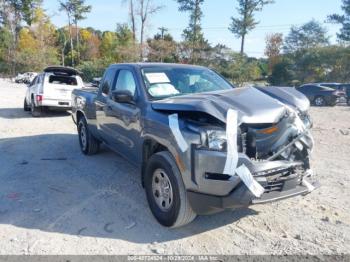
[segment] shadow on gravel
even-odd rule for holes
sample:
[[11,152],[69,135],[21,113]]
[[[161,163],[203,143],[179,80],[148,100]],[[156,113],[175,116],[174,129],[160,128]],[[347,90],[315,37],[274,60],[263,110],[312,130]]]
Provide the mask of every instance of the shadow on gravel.
[[[0,118],[11,119],[19,119],[32,118],[32,116],[30,112],[26,112],[21,108],[0,108]],[[70,113],[66,111],[51,111],[45,110],[40,118],[60,117],[65,117],[70,116]]]
[[129,164],[119,156],[103,147],[98,155],[90,157],[83,156],[80,151],[76,135],[66,134],[56,134],[28,137],[20,137],[0,140],[0,223],[22,228],[86,237],[118,239],[136,243],[145,243],[162,242],[180,239],[205,232],[228,225],[244,217],[258,214],[250,209],[243,209],[221,213],[216,215],[199,217],[191,224],[179,229],[168,229],[161,226],[156,222],[149,210],[144,191],[140,183],[140,175],[136,168]]

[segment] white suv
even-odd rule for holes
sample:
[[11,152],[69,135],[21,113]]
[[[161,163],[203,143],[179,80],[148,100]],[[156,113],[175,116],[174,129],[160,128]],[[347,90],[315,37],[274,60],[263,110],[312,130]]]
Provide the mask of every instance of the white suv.
[[24,111],[31,111],[33,117],[40,117],[43,108],[52,109],[71,110],[71,97],[73,89],[82,89],[84,85],[78,71],[72,68],[64,67],[48,67],[32,81],[27,90],[25,99],[24,100]]

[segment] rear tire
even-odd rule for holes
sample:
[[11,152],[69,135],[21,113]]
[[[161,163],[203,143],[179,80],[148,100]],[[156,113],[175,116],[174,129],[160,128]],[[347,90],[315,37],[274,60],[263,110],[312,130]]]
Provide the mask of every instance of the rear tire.
[[350,106],[350,98],[348,99],[347,100],[347,105]]
[[86,155],[93,155],[98,153],[100,145],[100,143],[89,131],[87,123],[84,117],[82,117],[78,123],[78,127],[79,141],[82,153]]
[[159,223],[166,227],[177,228],[191,223],[197,216],[191,207],[188,199],[187,194],[182,178],[181,174],[172,156],[169,152],[161,152],[154,155],[149,159],[145,172],[145,188],[148,202],[152,213]]
[[326,106],[326,102],[324,98],[325,97],[319,96],[315,98],[314,102],[315,106],[322,107]]
[[34,99],[32,99],[31,102],[31,113],[33,117],[40,117],[42,113],[42,108],[40,107],[36,107],[34,101]]
[[330,102],[328,105],[329,106],[334,107],[338,104],[335,102]]
[[31,109],[28,104],[26,100],[26,97],[24,100],[24,111],[28,112],[32,110]]

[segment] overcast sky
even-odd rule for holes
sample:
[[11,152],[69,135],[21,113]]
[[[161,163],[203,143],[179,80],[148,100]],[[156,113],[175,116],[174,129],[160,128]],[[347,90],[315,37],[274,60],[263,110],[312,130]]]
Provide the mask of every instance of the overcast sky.
[[[257,13],[257,18],[260,22],[256,29],[248,35],[246,42],[246,53],[251,56],[259,57],[263,56],[265,45],[265,38],[268,33],[280,32],[286,35],[292,25],[300,25],[309,21],[315,19],[323,23],[326,19],[327,15],[334,13],[341,13],[341,0],[275,0],[276,3],[265,7],[262,12]],[[204,15],[202,25],[205,37],[213,44],[224,44],[239,52],[240,40],[235,38],[227,29],[230,23],[230,17],[238,14],[236,11],[237,0],[205,0],[203,7],[203,11]],[[128,9],[122,0],[87,0],[86,2],[92,6],[92,12],[88,15],[87,19],[81,22],[81,26],[86,27],[90,26],[103,31],[108,30],[115,31],[117,23],[123,23],[128,22]],[[161,3],[166,7],[157,14],[151,17],[149,23],[147,31],[147,36],[153,36],[161,26],[168,28],[170,33],[174,36],[176,40],[181,40],[182,31],[188,24],[188,14],[179,12],[177,4],[175,0],[153,0],[156,2]],[[56,26],[62,26],[66,24],[67,20],[65,15],[59,11],[59,5],[57,0],[44,0],[44,6]],[[340,26],[325,23],[331,37],[333,43],[336,41],[336,34]]]

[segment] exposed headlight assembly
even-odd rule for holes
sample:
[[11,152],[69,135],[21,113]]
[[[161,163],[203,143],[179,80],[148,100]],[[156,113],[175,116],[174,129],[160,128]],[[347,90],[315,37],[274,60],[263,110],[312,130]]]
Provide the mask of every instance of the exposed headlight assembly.
[[205,133],[207,133],[207,145],[210,150],[219,151],[226,151],[227,149],[227,141],[226,132],[221,130],[209,130]]

